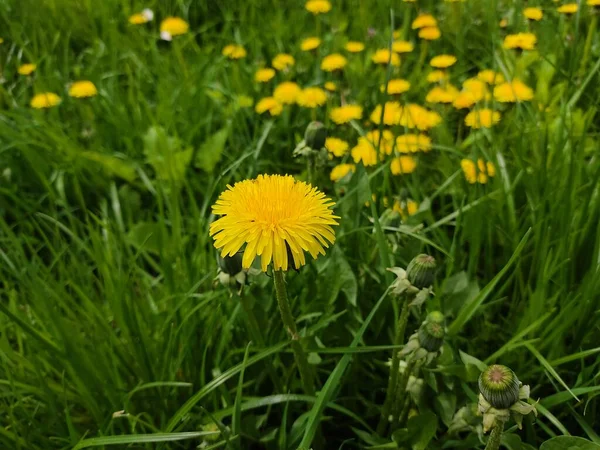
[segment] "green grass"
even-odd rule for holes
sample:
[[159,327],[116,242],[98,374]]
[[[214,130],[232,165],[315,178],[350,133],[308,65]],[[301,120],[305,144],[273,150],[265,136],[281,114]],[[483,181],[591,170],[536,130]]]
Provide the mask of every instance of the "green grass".
[[[208,233],[212,205],[226,185],[264,173],[288,173],[305,178],[306,163],[291,156],[308,123],[316,117],[353,146],[360,135],[376,126],[365,123],[374,107],[386,100],[378,87],[392,74],[412,81],[407,100],[424,104],[427,67],[418,66],[420,43],[410,25],[418,6],[401,2],[334,1],[332,12],[315,20],[301,2],[249,1],[137,1],[7,0],[0,3],[0,70],[0,319],[0,449],[36,450],[96,447],[148,449],[267,448],[484,448],[475,431],[456,436],[446,433],[454,412],[476,399],[479,362],[508,364],[540,401],[538,421],[525,420],[523,432],[510,427],[505,442],[512,449],[530,449],[555,436],[578,435],[599,444],[600,294],[600,171],[597,106],[600,102],[600,41],[591,7],[569,18],[556,13],[553,1],[541,2],[546,15],[540,23],[527,24],[519,18],[525,1],[469,1],[457,4],[420,0],[419,9],[436,14],[443,38],[428,45],[426,61],[437,53],[453,53],[459,61],[451,70],[455,86],[484,67],[522,78],[535,90],[535,100],[503,107],[501,123],[473,133],[463,126],[464,113],[443,105],[430,105],[445,121],[431,132],[434,150],[421,156],[414,174],[392,177],[388,161],[376,167],[359,168],[346,184],[329,182],[329,167],[320,169],[315,184],[335,200],[340,221],[336,242],[325,256],[286,276],[292,309],[317,380],[317,396],[305,395],[277,306],[270,275],[253,275],[241,299],[216,282],[216,254]],[[449,331],[441,358],[423,373],[425,395],[402,430],[388,436],[374,435],[387,384],[397,305],[385,292],[392,277],[386,266],[405,266],[420,251],[434,255],[440,267],[432,298],[409,318],[408,335],[416,329],[428,310],[443,310]],[[307,87],[333,78],[319,69],[321,56],[342,49],[347,38],[367,42],[366,53],[350,56],[344,75],[336,78],[346,98],[364,106],[363,121],[344,126],[333,125],[326,112],[340,102],[339,91],[325,106],[313,111],[292,106],[275,119],[238,106],[240,94],[259,100],[273,89],[253,82],[254,71],[285,50],[298,60],[291,74],[278,74],[276,83],[290,78]],[[417,45],[390,74],[369,62],[370,51],[390,45],[390,21]],[[510,33],[530,29],[538,36],[537,51],[522,54],[502,49],[501,17],[508,17]],[[383,197],[397,197],[404,191],[421,205],[418,213],[399,224],[385,222]],[[467,184],[459,166],[466,155],[494,161],[497,175],[486,184]],[[159,21],[170,14],[188,19],[192,32],[169,43],[157,41]],[[98,86],[99,96],[81,101],[67,97],[64,86],[75,79],[89,79]],[[35,91],[59,92],[64,103],[46,111],[31,110],[29,102]],[[128,26],[127,16],[146,7],[154,9],[155,21],[142,27]],[[221,56],[221,48],[233,41],[244,45],[249,55],[237,63]],[[323,42],[316,56],[298,51],[300,39],[320,32]],[[38,64],[33,77],[18,76],[17,67],[26,61]],[[367,40],[369,27],[378,32]]]

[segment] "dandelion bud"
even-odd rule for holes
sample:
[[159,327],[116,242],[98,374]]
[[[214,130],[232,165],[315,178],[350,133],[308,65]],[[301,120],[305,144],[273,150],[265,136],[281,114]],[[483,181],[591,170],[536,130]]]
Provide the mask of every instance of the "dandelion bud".
[[443,325],[435,322],[424,322],[418,330],[418,338],[420,346],[429,352],[435,352],[439,351],[443,344],[445,333]]
[[232,256],[227,256],[223,257],[218,253],[217,259],[218,265],[221,271],[229,275],[233,276],[237,274],[242,271],[242,253],[237,253]]
[[322,123],[317,121],[312,121],[307,127],[305,133],[304,139],[306,146],[307,146],[314,150],[319,150],[324,147],[327,136],[327,129]]
[[412,285],[420,289],[428,287],[432,285],[435,277],[436,264],[435,260],[431,255],[421,254],[414,258],[409,264],[406,270],[407,276]]
[[445,316],[439,311],[433,311],[428,314],[426,318],[426,322],[433,323],[438,323],[443,325],[445,321]]
[[520,383],[515,373],[508,367],[501,365],[491,365],[481,373],[478,383],[480,392],[488,403],[496,409],[507,409],[519,401],[520,387]]

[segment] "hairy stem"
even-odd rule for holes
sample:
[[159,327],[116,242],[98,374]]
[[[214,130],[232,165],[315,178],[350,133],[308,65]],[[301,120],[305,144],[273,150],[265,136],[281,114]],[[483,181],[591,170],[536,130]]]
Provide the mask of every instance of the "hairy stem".
[[493,427],[487,444],[484,450],[497,450],[500,448],[501,440],[502,435],[504,426],[504,422],[500,421],[496,421]]

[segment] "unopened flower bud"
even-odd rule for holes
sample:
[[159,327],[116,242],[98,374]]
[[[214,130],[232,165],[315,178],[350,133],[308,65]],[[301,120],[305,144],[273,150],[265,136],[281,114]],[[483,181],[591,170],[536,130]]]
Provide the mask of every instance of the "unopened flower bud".
[[420,289],[428,287],[432,285],[435,278],[436,262],[432,256],[424,254],[420,254],[414,258],[409,264],[406,270],[407,276],[412,285]]
[[223,257],[218,253],[217,258],[218,265],[221,271],[229,275],[233,276],[237,274],[242,271],[242,253],[237,253],[232,256],[227,256]]
[[443,344],[445,333],[443,325],[435,322],[424,322],[418,330],[418,338],[420,346],[430,352],[435,352],[439,351]]
[[519,401],[519,397],[520,383],[515,373],[508,367],[501,365],[491,365],[481,373],[478,383],[480,392],[488,403],[496,409],[507,409]]
[[305,133],[304,139],[306,146],[307,146],[314,150],[319,150],[323,148],[327,137],[327,130],[322,122],[314,121],[307,126]]
[[428,314],[426,318],[426,322],[444,324],[445,320],[445,316],[439,311],[433,311]]

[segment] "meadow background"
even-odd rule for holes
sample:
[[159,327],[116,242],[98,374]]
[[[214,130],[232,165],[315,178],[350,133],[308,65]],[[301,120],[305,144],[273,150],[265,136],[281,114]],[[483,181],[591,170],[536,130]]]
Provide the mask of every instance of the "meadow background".
[[[512,427],[504,436],[506,449],[530,449],[555,436],[575,434],[599,445],[600,166],[598,132],[600,37],[596,31],[599,11],[582,1],[576,14],[561,14],[553,1],[332,1],[332,11],[315,17],[298,1],[234,1],[4,0],[0,2],[0,380],[0,448],[34,450],[113,445],[105,448],[296,448],[309,432],[315,434],[314,448],[484,448],[476,423],[459,435],[447,433],[457,409],[476,401],[480,365],[499,362],[512,368],[539,401],[537,421],[525,420],[523,432]],[[311,120],[323,121],[329,133],[354,145],[362,134],[381,127],[370,120],[372,110],[390,100],[379,86],[399,76],[412,83],[401,101],[417,102],[440,114],[443,122],[429,131],[433,149],[417,154],[418,164],[412,174],[392,175],[390,157],[367,167],[357,161],[354,173],[335,183],[329,177],[334,161],[319,166],[314,183],[337,203],[336,242],[325,255],[286,275],[292,307],[317,380],[317,397],[303,394],[268,273],[252,276],[242,301],[217,282],[216,252],[208,233],[212,204],[227,184],[266,173],[287,173],[306,180],[306,161],[291,155]],[[415,408],[407,425],[393,436],[374,433],[386,390],[397,308],[391,299],[374,307],[394,277],[386,267],[403,266],[422,251],[435,257],[439,266],[433,296],[421,311],[442,310],[448,323],[444,352],[433,369],[424,371],[426,402]],[[465,111],[426,101],[430,58],[440,54],[455,54],[457,62],[448,70],[456,87],[485,68],[523,80],[535,92],[533,100],[498,106],[503,116],[496,126],[475,131],[464,125]],[[286,79],[307,87],[335,81],[337,88],[319,108],[286,105],[280,115],[258,114],[254,105]],[[415,47],[396,68],[370,60],[376,49],[390,48],[394,29]],[[468,183],[460,166],[462,158],[482,158],[495,164],[495,175],[483,183]],[[294,56],[295,65],[266,84],[255,83],[254,73],[283,51]],[[442,38],[425,43],[410,26],[420,11],[436,17]],[[189,32],[166,42],[159,39],[159,23],[167,16],[180,16],[190,24]],[[538,36],[534,51],[503,49],[505,34],[528,30]],[[330,119],[331,109],[345,103],[356,103],[364,109],[361,119],[340,126]],[[91,79],[99,94],[86,100],[68,97],[70,82]],[[63,103],[42,111],[29,107],[35,92],[57,92]],[[344,71],[324,72],[321,58],[337,51],[349,59]],[[412,199],[417,210],[387,223],[393,202]],[[145,8],[153,9],[154,21],[132,26],[127,18]],[[244,46],[247,56],[234,61],[221,53],[231,42]],[[521,14],[526,6],[541,6],[544,19],[528,22]],[[323,41],[316,51],[300,51],[301,40],[316,35]],[[351,55],[343,49],[348,39],[366,43],[364,51]],[[38,65],[29,77],[17,73],[24,62]],[[424,317],[413,313],[406,333],[411,334]]]

